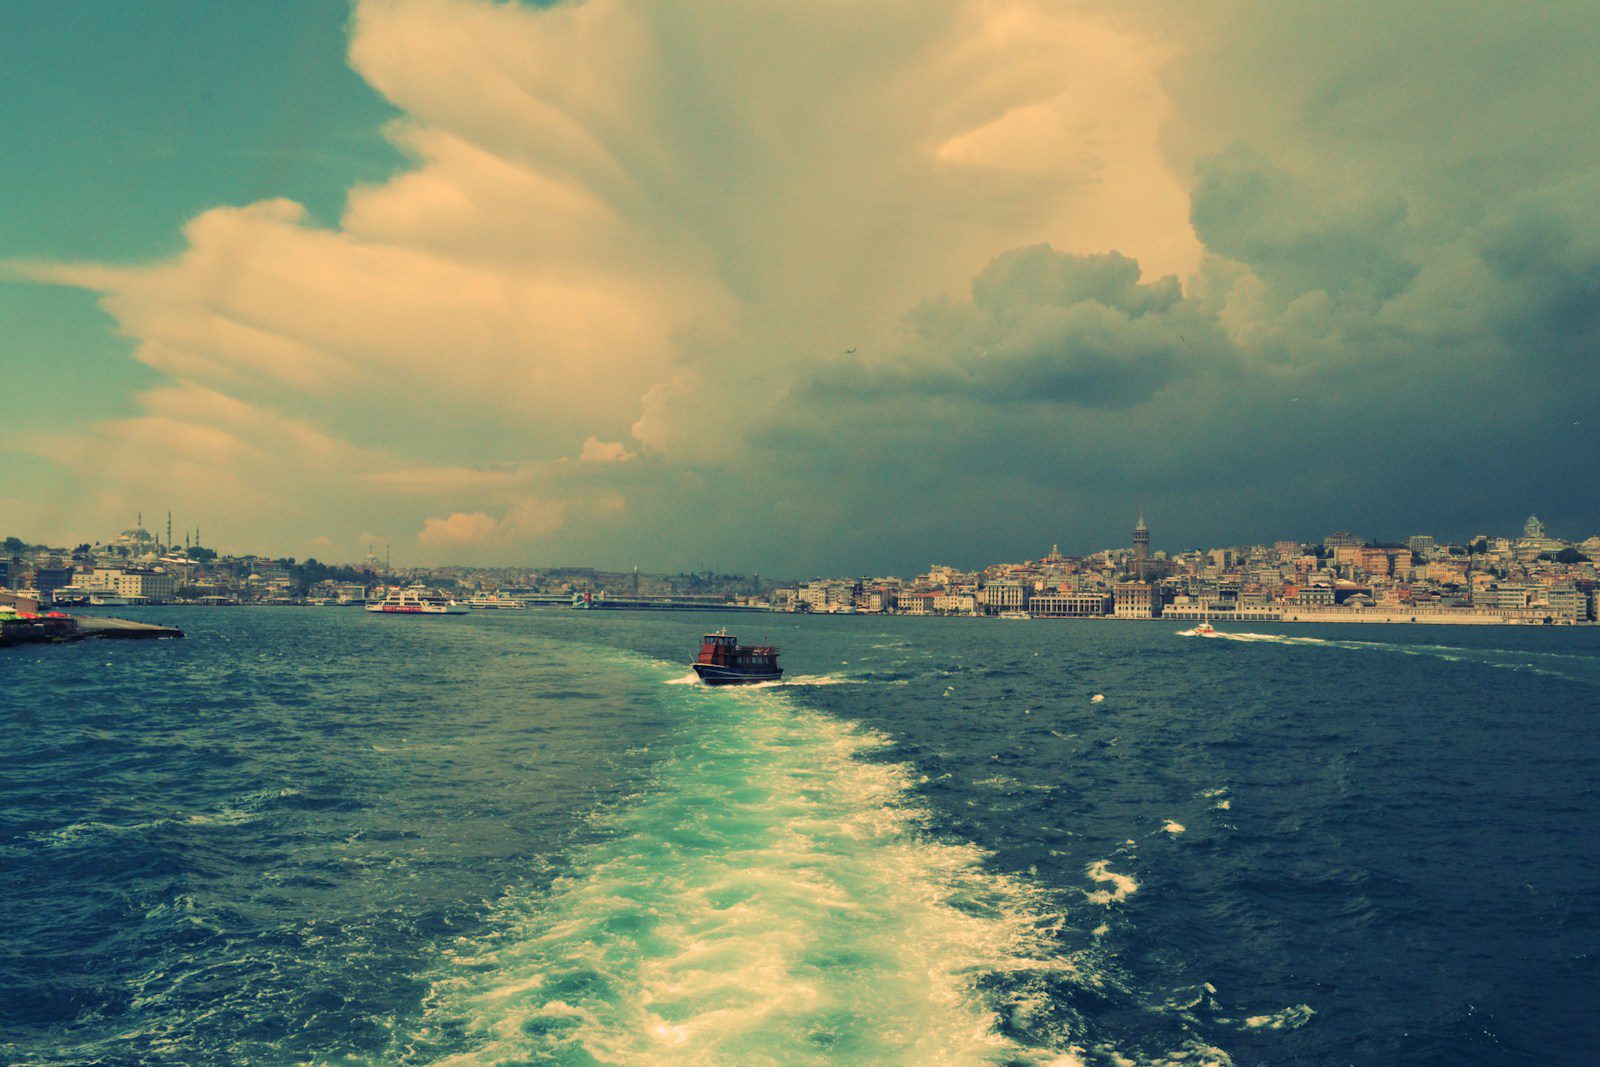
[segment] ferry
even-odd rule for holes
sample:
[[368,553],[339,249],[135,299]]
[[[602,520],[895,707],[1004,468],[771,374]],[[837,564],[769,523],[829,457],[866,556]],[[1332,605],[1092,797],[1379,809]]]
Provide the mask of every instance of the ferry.
[[772,646],[739,646],[735,636],[730,636],[724,628],[715,633],[705,635],[693,669],[702,681],[709,685],[748,684],[779,681],[783,673],[778,664],[779,650]]
[[475,609],[487,610],[508,609],[523,609],[527,606],[521,601],[497,594],[476,596],[467,601],[467,607]]
[[367,612],[390,614],[460,615],[467,613],[467,608],[456,601],[444,597],[438,594],[416,589],[391,590],[386,598],[379,602],[366,605]]

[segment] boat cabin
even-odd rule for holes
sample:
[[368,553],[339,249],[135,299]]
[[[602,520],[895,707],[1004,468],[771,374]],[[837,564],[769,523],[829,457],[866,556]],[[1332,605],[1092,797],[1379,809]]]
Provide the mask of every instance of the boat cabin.
[[736,636],[727,634],[725,630],[704,636],[696,663],[713,666],[759,669],[776,667],[778,650],[771,646],[738,646]]

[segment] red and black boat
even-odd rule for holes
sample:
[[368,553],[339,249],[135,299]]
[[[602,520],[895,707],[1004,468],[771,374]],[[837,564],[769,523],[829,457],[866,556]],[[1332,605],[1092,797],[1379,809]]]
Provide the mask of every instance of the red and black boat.
[[777,662],[779,653],[776,647],[764,645],[752,646],[739,646],[735,636],[728,634],[725,629],[704,636],[697,661],[693,665],[693,669],[703,682],[712,685],[743,684],[778,681],[783,673]]

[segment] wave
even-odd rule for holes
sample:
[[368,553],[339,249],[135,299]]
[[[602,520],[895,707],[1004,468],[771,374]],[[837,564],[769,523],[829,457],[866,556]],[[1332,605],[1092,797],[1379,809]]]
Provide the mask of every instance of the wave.
[[1138,891],[1140,885],[1132,876],[1115,872],[1109,869],[1109,860],[1098,860],[1088,866],[1087,874],[1094,881],[1112,886],[1109,890],[1090,891],[1086,894],[1091,902],[1106,905],[1123,901],[1129,896]]
[[1296,1029],[1307,1024],[1316,1013],[1309,1005],[1301,1004],[1285,1008],[1275,1013],[1247,1017],[1239,1022],[1243,1028],[1255,1030],[1277,1030]]
[[275,801],[300,795],[295,789],[263,790],[247,795],[214,811],[184,812],[128,823],[118,823],[102,820],[81,820],[50,830],[35,831],[26,838],[47,848],[74,846],[86,840],[121,837],[174,826],[228,827],[247,823],[260,817],[263,809]]

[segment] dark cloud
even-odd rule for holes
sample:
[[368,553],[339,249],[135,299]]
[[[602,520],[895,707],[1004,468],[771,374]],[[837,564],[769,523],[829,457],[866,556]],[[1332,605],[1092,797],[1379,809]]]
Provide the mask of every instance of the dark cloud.
[[1185,302],[1176,277],[1141,283],[1138,263],[1120,254],[1072,255],[1039,244],[1000,255],[972,280],[970,301],[937,300],[921,306],[910,317],[913,337],[879,360],[836,362],[819,371],[808,387],[813,395],[846,394],[870,397],[949,397],[993,404],[1056,404],[1088,409],[1118,410],[1144,403],[1169,384],[1196,373],[1225,354],[1226,347],[1214,319]]
[[1197,234],[1211,253],[1249,264],[1256,275],[1279,291],[1295,294],[1313,290],[1381,301],[1400,293],[1415,276],[1417,267],[1407,260],[1400,237],[1408,224],[1406,200],[1393,193],[1323,187],[1297,178],[1242,143],[1199,162],[1192,197],[1191,218]]
[[[1600,415],[1592,411],[1600,365],[1600,188],[1592,172],[1558,177],[1446,225],[1415,226],[1406,200],[1391,189],[1346,190],[1236,145],[1199,164],[1193,198],[1196,226],[1211,253],[1186,293],[1173,278],[1141,282],[1138,264],[1122,255],[1071,255],[1038,245],[1002,254],[973,278],[970,300],[935,300],[911,315],[909,340],[882,358],[827,364],[780,420],[756,433],[757,445],[782,458],[797,481],[828,485],[833,501],[850,500],[886,539],[892,529],[968,562],[982,556],[959,546],[998,542],[1023,551],[1058,539],[1086,546],[1120,542],[1128,512],[1143,505],[1162,517],[1171,545],[1317,535],[1345,526],[1387,538],[1430,529],[1446,536],[1506,526],[1530,509],[1600,525]],[[976,506],[983,529],[951,518]]]

